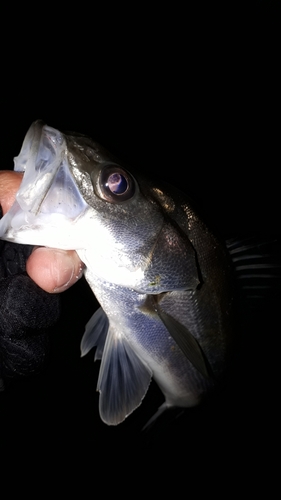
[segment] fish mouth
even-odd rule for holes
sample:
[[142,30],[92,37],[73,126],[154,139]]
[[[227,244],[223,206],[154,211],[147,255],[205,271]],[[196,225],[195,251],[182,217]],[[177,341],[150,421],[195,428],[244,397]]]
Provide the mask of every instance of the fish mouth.
[[[23,142],[21,150],[18,156],[14,158],[14,170],[20,172],[24,172],[23,180],[17,196],[17,200],[22,209],[30,212],[36,215],[40,212],[43,202],[50,191],[51,187],[55,188],[54,183],[56,176],[56,184],[62,183],[62,171],[67,169],[63,167],[63,154],[66,149],[66,143],[63,135],[57,130],[47,126],[40,119],[32,124],[27,133]],[[58,176],[59,170],[61,175]]]
[[[65,227],[65,223],[73,222],[88,206],[82,196],[71,173],[71,166],[68,159],[67,143],[64,134],[38,120],[31,125],[24,139],[19,155],[14,158],[14,171],[24,172],[23,178],[14,203],[11,208],[0,221],[0,238],[20,243],[37,244],[44,244],[45,237],[38,238],[38,231],[33,231],[39,229],[42,237],[47,228],[53,228],[58,237],[58,228]],[[66,244],[61,243],[60,247],[69,247],[70,243]],[[39,243],[38,239],[44,241]]]

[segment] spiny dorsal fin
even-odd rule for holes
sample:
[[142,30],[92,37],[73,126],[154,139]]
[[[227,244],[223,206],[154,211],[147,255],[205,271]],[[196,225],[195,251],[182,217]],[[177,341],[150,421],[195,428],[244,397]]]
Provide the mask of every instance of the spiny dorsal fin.
[[227,241],[226,245],[228,249],[233,263],[237,286],[240,298],[246,305],[259,306],[260,300],[269,299],[277,296],[281,297],[281,236],[277,235],[267,238],[262,239],[253,235],[239,240],[233,239]]
[[90,319],[86,325],[84,334],[82,338],[80,348],[81,352],[81,356],[86,355],[93,347],[97,347],[95,355],[95,360],[101,359],[104,347],[109,326],[109,322],[107,316],[100,306]]

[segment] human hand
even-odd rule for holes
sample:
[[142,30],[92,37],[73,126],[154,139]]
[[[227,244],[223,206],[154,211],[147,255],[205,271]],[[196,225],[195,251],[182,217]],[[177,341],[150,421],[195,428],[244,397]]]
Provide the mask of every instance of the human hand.
[[[83,264],[75,251],[69,251],[56,249],[52,249],[44,247],[36,247],[26,262],[26,271],[36,284],[49,293],[59,293],[71,287],[83,275]],[[0,171],[0,201],[4,215],[12,205],[21,182],[23,174],[11,171]]]
[[[65,290],[77,281],[82,274],[83,265],[75,251],[66,251],[41,247],[34,248],[30,255],[30,245],[20,245],[0,240],[0,393],[4,388],[4,380],[27,375],[40,371],[48,358],[49,344],[48,329],[55,324],[59,316],[60,308],[60,302],[58,292]],[[7,212],[13,203],[22,179],[22,174],[10,171],[0,171],[0,202],[3,214]]]

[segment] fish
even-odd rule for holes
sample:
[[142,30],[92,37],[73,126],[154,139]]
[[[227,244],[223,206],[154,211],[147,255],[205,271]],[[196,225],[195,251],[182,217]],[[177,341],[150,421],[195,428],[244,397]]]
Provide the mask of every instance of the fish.
[[39,120],[31,125],[24,139],[20,153],[14,160],[14,170],[25,173],[13,205],[0,221],[0,238],[15,243],[75,250],[84,264],[85,278],[100,305],[87,324],[81,342],[81,355],[84,356],[95,347],[95,359],[100,361],[97,389],[99,393],[99,411],[102,421],[109,425],[119,425],[141,405],[153,378],[163,393],[164,401],[151,421],[167,409],[176,407],[187,408],[198,405],[218,388],[225,377],[233,349],[235,296],[232,263],[225,244],[204,221],[188,196],[176,188],[157,179],[149,178],[123,164],[101,145],[85,135],[72,132],[63,133]]

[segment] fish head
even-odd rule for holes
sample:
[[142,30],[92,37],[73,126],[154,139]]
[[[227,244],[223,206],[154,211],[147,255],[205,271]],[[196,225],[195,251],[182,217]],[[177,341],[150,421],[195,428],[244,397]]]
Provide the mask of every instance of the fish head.
[[194,250],[186,235],[179,231],[171,217],[175,204],[172,197],[139,175],[135,175],[114,158],[105,148],[86,136],[72,133],[63,133],[37,120],[30,128],[24,140],[19,156],[14,159],[15,171],[25,172],[13,206],[0,222],[0,237],[14,242],[77,250],[82,260],[92,272],[107,281],[132,288],[142,293],[157,293],[175,289],[193,288],[199,283]]

